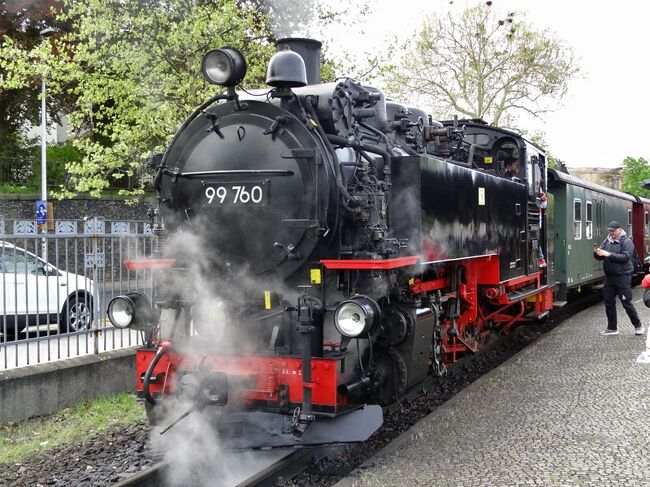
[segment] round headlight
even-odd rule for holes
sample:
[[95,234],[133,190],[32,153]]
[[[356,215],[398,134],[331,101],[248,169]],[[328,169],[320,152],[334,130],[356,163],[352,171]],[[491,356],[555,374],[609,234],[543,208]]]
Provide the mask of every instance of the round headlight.
[[203,58],[201,67],[204,78],[210,83],[225,86],[234,86],[240,83],[244,79],[246,72],[246,63],[243,54],[235,48],[225,47],[224,48],[214,49],[205,54]]
[[108,317],[114,327],[123,329],[128,327],[132,323],[135,311],[135,307],[133,301],[127,296],[119,296],[112,299],[109,304],[107,310]]
[[376,302],[367,297],[359,296],[340,304],[335,313],[334,318],[334,322],[337,329],[343,336],[354,338],[368,332],[377,323],[379,316],[379,307]]
[[150,300],[143,293],[136,291],[132,291],[125,295],[117,296],[110,301],[107,308],[108,317],[112,324],[117,328],[129,328],[135,330],[147,331],[151,329],[153,323],[157,318],[156,313],[152,307]]

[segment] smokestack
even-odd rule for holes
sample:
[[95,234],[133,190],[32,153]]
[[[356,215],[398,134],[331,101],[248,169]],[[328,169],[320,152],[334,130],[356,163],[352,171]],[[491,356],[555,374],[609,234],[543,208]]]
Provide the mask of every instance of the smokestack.
[[313,39],[303,38],[283,38],[276,41],[276,47],[279,52],[288,46],[293,51],[299,54],[303,59],[305,63],[307,79],[308,85],[321,83],[320,72],[320,57],[322,42]]

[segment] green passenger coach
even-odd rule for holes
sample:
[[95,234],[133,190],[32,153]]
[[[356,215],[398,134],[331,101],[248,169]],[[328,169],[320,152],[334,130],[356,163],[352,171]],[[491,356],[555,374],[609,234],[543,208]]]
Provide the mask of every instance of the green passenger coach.
[[548,188],[552,198],[553,228],[549,228],[554,238],[553,245],[553,265],[551,270],[554,274],[554,280],[559,283],[556,296],[556,300],[565,301],[567,290],[576,289],[583,285],[601,281],[604,277],[602,263],[593,258],[594,243],[600,245],[607,236],[607,223],[613,220],[619,221],[627,234],[634,239],[633,218],[633,208],[638,199],[631,195],[592,183],[549,168],[548,173]]

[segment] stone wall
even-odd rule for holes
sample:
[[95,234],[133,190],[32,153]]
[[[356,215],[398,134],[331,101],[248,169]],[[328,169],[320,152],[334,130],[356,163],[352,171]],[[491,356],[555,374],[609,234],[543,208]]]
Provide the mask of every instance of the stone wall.
[[77,404],[81,401],[124,392],[135,392],[135,348],[128,348],[94,355],[76,357],[49,363],[0,371],[0,422],[24,420],[31,417],[45,415]]
[[[63,201],[52,200],[54,214],[52,219],[61,220],[80,220],[87,216],[103,216],[106,220],[139,221],[147,220],[147,209],[156,205],[156,201],[152,198],[146,199],[134,205],[126,205],[126,198],[117,196],[109,196],[100,198],[80,197]],[[0,195],[0,216],[4,216],[5,222],[9,220],[35,220],[35,202],[41,198],[37,195]]]

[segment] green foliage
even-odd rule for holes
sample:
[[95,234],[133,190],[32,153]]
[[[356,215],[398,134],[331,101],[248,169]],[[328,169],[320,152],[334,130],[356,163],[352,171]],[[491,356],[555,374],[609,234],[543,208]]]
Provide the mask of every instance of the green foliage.
[[37,190],[31,186],[26,186],[17,184],[9,183],[0,183],[0,194],[36,194]]
[[650,166],[647,160],[641,157],[637,159],[628,156],[624,159],[623,164],[622,177],[623,177],[621,189],[631,194],[650,198],[650,190],[644,188],[640,185],[644,181],[650,179]]
[[[54,25],[56,12],[60,4],[59,0],[41,0],[37,2],[20,2],[5,0],[0,0],[0,41],[0,53],[6,45],[16,49],[13,53],[21,58],[19,63],[0,63],[0,82],[4,85],[0,92],[0,117],[1,125],[0,144],[5,145],[7,138],[18,136],[26,120],[38,126],[40,114],[39,94],[41,85],[39,76],[34,76],[32,72],[21,68],[35,62],[26,55],[42,42],[39,32],[44,28]],[[58,100],[48,99],[48,108],[51,113],[56,112],[61,105]],[[11,79],[11,84],[6,84],[8,79]]]
[[[323,0],[272,2],[260,0],[142,0],[125,2],[121,0],[46,0],[62,8],[54,10],[57,25],[65,27],[58,35],[34,42],[26,42],[15,32],[6,31],[0,41],[0,95],[39,87],[42,76],[47,79],[48,104],[55,100],[74,100],[68,111],[70,128],[76,135],[74,145],[83,157],[66,158],[66,187],[61,180],[62,169],[54,166],[48,172],[48,180],[55,178],[60,185],[59,196],[69,196],[73,192],[89,192],[96,196],[112,182],[134,175],[148,155],[163,151],[184,119],[196,106],[223,89],[205,83],[200,71],[201,58],[207,50],[225,45],[237,46],[245,53],[249,69],[243,87],[260,86],[265,80],[267,62],[274,51],[273,37],[296,32],[301,26],[317,24],[321,27],[345,17],[349,9],[328,6]],[[325,79],[333,79],[333,64],[327,63],[323,73]],[[352,4],[364,8],[365,0],[352,0]],[[30,97],[36,114],[37,96]],[[289,26],[289,31],[279,32],[279,26]]]
[[[44,42],[30,51],[20,50],[10,38],[5,38],[0,48],[0,62],[6,62],[8,75],[0,82],[0,90],[20,87],[30,76],[41,75],[47,67],[50,93],[54,96],[73,94],[77,109],[68,117],[73,130],[82,136],[74,140],[75,147],[85,156],[82,160],[70,160],[67,167],[69,183],[74,190],[97,195],[110,184],[108,180],[132,175],[146,155],[164,149],[178,127],[191,110],[220,89],[205,83],[200,71],[201,58],[208,49],[225,45],[237,46],[246,52],[248,67],[246,85],[257,84],[265,77],[266,63],[274,49],[267,41],[269,34],[252,7],[233,0],[188,1],[184,0],[123,2],[119,0],[65,0],[65,13],[60,18],[71,26],[70,32]],[[61,194],[69,195],[68,188],[61,187]]]
[[[66,185],[66,167],[69,167],[72,163],[78,164],[83,160],[83,156],[70,140],[64,144],[52,146],[47,146],[47,178],[48,186],[62,187]],[[32,150],[32,176],[28,183],[33,187],[40,188],[41,182],[41,146],[35,146]]]
[[465,118],[481,118],[500,126],[514,126],[517,115],[524,113],[537,116],[549,111],[552,103],[556,106],[567,90],[569,80],[578,74],[579,69],[574,63],[572,52],[548,31],[537,31],[523,21],[516,20],[520,14],[510,13],[503,18],[488,5],[482,3],[457,14],[451,11],[446,14],[434,13],[425,19],[419,32],[402,46],[393,45],[392,50],[410,53],[396,63],[384,67],[383,71],[389,92],[397,98],[431,107],[436,118],[447,119],[458,113]]
[[262,41],[269,34],[256,22],[255,11],[232,0],[195,2],[176,0],[168,2],[149,1],[133,2],[86,0],[69,2],[68,17],[74,25],[74,30],[67,40],[74,49],[74,68],[62,79],[74,86],[79,110],[70,118],[74,127],[92,129],[91,136],[76,139],[75,144],[86,156],[82,162],[69,164],[68,172],[77,191],[89,191],[94,195],[109,185],[108,177],[118,178],[132,175],[143,159],[153,151],[162,151],[182,121],[196,105],[215,94],[216,89],[205,82],[200,71],[201,58],[207,50],[224,45],[238,46],[246,51],[248,64],[247,82],[258,82],[265,74],[266,62],[273,48]]
[[24,139],[13,127],[6,125],[0,125],[0,183],[5,183],[10,182],[20,184],[26,184],[31,174],[31,151]]

